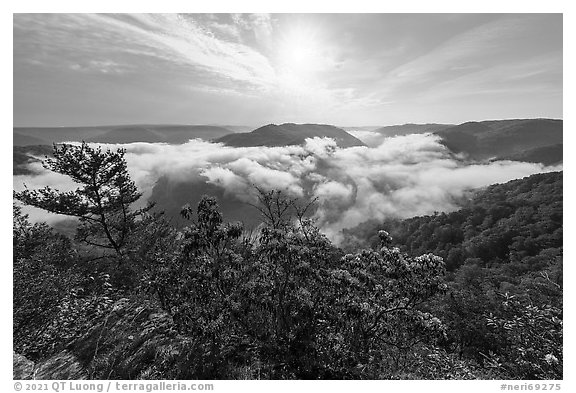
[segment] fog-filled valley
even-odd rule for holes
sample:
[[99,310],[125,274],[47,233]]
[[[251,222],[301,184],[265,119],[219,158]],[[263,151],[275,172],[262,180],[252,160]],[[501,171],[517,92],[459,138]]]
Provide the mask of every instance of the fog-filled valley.
[[[242,127],[184,126],[132,126],[72,129],[15,129],[13,153],[15,284],[15,375],[28,379],[32,369],[38,379],[70,378],[341,379],[453,378],[458,379],[553,379],[562,377],[562,193],[563,187],[562,120],[521,119],[464,123],[459,125],[425,124],[344,129],[326,124],[270,124],[250,131]],[[40,276],[42,286],[31,285]]]
[[[270,125],[248,133],[228,133],[235,138],[254,135],[248,142],[205,137],[197,137],[197,132],[202,126],[191,127],[187,133],[198,138],[176,144],[146,142],[146,133],[141,141],[124,144],[98,143],[104,149],[124,148],[130,174],[148,202],[153,202],[179,225],[185,224],[179,215],[181,207],[188,203],[194,206],[204,194],[217,196],[226,220],[243,222],[250,227],[258,226],[258,217],[250,205],[255,203],[256,188],[285,191],[287,195],[305,200],[318,199],[313,215],[321,230],[335,241],[339,241],[342,229],[350,228],[370,219],[406,218],[438,212],[454,212],[473,190],[542,172],[562,170],[561,148],[539,161],[512,159],[520,143],[521,150],[553,148],[558,145],[557,126],[562,124],[551,120],[495,121],[504,131],[481,132],[465,133],[475,125],[480,129],[484,123],[468,123],[455,127],[435,125],[411,125],[379,128],[372,131],[348,131],[328,126],[295,125],[283,135]],[[68,178],[43,169],[40,159],[51,151],[49,147],[15,147],[15,171],[14,190],[49,186],[70,191],[76,186]],[[486,145],[498,150],[494,154],[484,153],[478,158],[477,149],[469,153],[463,148],[454,148],[453,138],[473,138],[478,134],[484,138],[512,140],[510,149],[498,141]],[[30,210],[31,218],[55,222],[63,217]],[[525,129],[539,125],[542,131],[527,139]],[[301,134],[288,142],[285,135],[296,135]],[[509,122],[519,130],[511,130]],[[447,143],[441,135],[449,135]]]

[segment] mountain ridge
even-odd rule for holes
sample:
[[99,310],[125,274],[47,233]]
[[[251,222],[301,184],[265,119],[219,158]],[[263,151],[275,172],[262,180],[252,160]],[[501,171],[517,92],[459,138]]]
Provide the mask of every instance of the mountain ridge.
[[365,146],[364,143],[344,130],[335,126],[323,124],[306,124],[285,123],[278,125],[274,124],[270,124],[260,127],[249,133],[244,133],[230,134],[215,140],[229,146],[239,147],[266,146],[277,146],[296,145],[304,143],[306,138],[321,137],[328,137],[334,139],[340,147]]
[[380,127],[372,131],[389,136],[399,136],[413,134],[432,132],[438,131],[455,125],[451,124],[427,123],[424,124],[407,123],[400,125],[393,125]]
[[[539,119],[522,119],[490,120],[478,122],[467,122],[442,130],[437,131],[434,133],[442,138],[442,143],[452,151],[456,153],[463,153],[474,159],[481,159],[514,156],[530,150],[563,143],[563,121],[556,119]],[[563,157],[559,156],[556,161],[561,161]]]
[[218,138],[237,131],[220,126],[206,125],[167,125],[159,124],[155,125],[135,124],[136,125],[69,127],[13,127],[13,146],[20,146],[59,143],[64,142],[78,142],[85,141],[97,143],[122,143],[145,142],[156,143],[161,142],[173,144],[182,144],[189,140],[198,138],[208,140]]

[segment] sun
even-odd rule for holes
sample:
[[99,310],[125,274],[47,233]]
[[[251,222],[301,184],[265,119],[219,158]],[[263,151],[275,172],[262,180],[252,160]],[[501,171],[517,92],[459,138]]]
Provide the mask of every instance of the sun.
[[285,50],[284,59],[284,64],[289,67],[296,70],[303,70],[310,66],[311,69],[311,60],[313,56],[313,49],[311,45],[306,45],[293,43],[287,46]]
[[279,41],[277,50],[279,67],[282,73],[297,77],[304,78],[310,76],[319,68],[321,61],[321,48],[318,41],[316,32],[312,28],[299,27],[292,30],[283,35]]

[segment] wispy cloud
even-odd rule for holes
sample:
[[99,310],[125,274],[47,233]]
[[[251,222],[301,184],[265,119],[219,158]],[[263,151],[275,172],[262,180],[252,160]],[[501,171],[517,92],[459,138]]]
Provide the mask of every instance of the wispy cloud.
[[263,85],[274,76],[274,71],[267,59],[262,55],[246,45],[217,38],[214,34],[201,26],[190,17],[174,14],[137,14],[119,18],[108,15],[88,15],[88,17],[97,19],[102,27],[114,29],[124,34],[131,34],[133,38],[155,49],[154,55],[168,61],[174,61],[190,66],[199,67],[227,78],[240,81],[249,82],[255,85]]
[[107,60],[90,60],[92,61],[82,62],[76,63],[71,65],[70,68],[75,71],[88,72],[94,72],[108,74],[122,74],[128,69],[126,65],[123,65],[113,61]]
[[516,94],[561,94],[561,89],[557,89],[562,80],[562,53],[556,52],[526,60],[495,65],[487,67],[474,69],[467,73],[445,80],[441,80],[435,83],[432,90],[423,91],[418,100],[425,101],[433,101],[451,98],[481,95],[499,96],[503,95],[510,96]]
[[526,20],[513,17],[506,17],[487,22],[464,32],[447,40],[437,47],[433,48],[427,53],[413,60],[398,67],[390,72],[391,77],[406,79],[424,79],[433,77],[437,72],[474,70],[480,68],[487,62],[494,61],[489,55],[493,56],[504,50],[500,42],[509,40],[511,36],[522,34]]
[[[441,99],[448,96],[468,95],[496,89],[510,89],[507,93],[514,93],[510,81],[517,79],[524,79],[522,89],[531,89],[529,78],[542,73],[561,73],[561,52],[543,54],[521,53],[510,59],[510,52],[520,51],[514,46],[527,34],[535,21],[531,17],[508,15],[479,25],[449,39],[428,52],[397,67],[386,73],[383,82],[379,84],[382,94],[392,96],[408,91],[415,97],[426,96],[432,99]],[[558,89],[558,83],[554,86]]]
[[[350,108],[377,105],[382,103],[372,95],[361,95],[353,88],[331,88],[318,79],[301,79],[298,75],[285,74],[271,58],[263,53],[271,48],[274,31],[272,19],[268,14],[233,15],[230,24],[212,20],[202,21],[194,16],[171,14],[141,14],[116,16],[112,15],[91,15],[83,15],[102,29],[126,36],[129,41],[133,41],[150,49],[147,54],[168,62],[187,66],[207,72],[218,78],[203,83],[204,87],[193,84],[190,88],[214,92],[223,91],[230,95],[233,91],[237,95],[268,95],[280,101],[286,100],[298,102],[309,107],[323,106],[326,111],[332,111],[335,107],[346,106]],[[261,51],[245,43],[242,32],[253,34],[253,38],[262,49]]]
[[[491,95],[515,97],[521,92],[534,92],[524,96],[523,101],[551,108],[550,102],[539,98],[539,93],[561,94],[561,17],[542,15],[481,15],[449,16],[405,15],[191,14],[19,14],[14,17],[15,92],[25,109],[16,108],[15,114],[41,113],[37,110],[53,105],[52,92],[57,85],[62,95],[80,106],[79,92],[89,90],[103,102],[110,102],[110,81],[119,101],[128,106],[135,91],[153,101],[167,102],[160,114],[173,114],[173,108],[196,106],[219,95],[228,102],[219,117],[214,109],[201,121],[212,122],[231,112],[242,118],[246,101],[256,99],[261,108],[245,115],[245,123],[265,122],[279,114],[286,121],[352,124],[387,124],[399,121],[416,121],[406,117],[417,110],[420,120],[450,122],[454,119],[437,118],[438,110],[413,105],[483,94],[486,113],[495,108]],[[190,121],[190,111],[181,110],[177,120],[161,118],[157,121]],[[469,106],[462,116],[475,117],[476,106]],[[85,112],[94,113],[92,102]],[[95,114],[92,123],[99,122]]]

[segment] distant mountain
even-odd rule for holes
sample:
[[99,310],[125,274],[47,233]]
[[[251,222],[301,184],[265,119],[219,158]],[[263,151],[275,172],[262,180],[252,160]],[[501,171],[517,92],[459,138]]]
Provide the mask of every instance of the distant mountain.
[[277,146],[298,145],[304,143],[306,138],[321,137],[326,137],[333,138],[340,147],[364,146],[364,143],[340,128],[330,125],[285,123],[280,125],[270,124],[259,128],[249,133],[240,133],[227,135],[216,140],[229,146],[239,147],[260,146]]
[[381,133],[381,134],[392,137],[393,136],[400,136],[412,134],[418,134],[430,132],[431,133],[448,128],[454,126],[450,124],[437,124],[433,123],[427,124],[417,124],[407,123],[409,124],[387,126],[378,128],[373,130],[373,132]]
[[381,127],[379,126],[343,126],[345,127],[340,126],[338,127],[346,131],[372,131],[377,129]]
[[[43,144],[49,144],[70,141],[82,141],[104,133],[112,129],[114,127],[105,126],[101,127],[15,127],[13,130],[15,136],[14,141],[14,145],[16,145],[16,135],[20,135],[39,139],[43,141]],[[28,144],[39,144],[37,143],[25,143]]]
[[41,145],[46,144],[47,144],[47,141],[43,139],[36,137],[27,135],[23,135],[19,133],[15,132],[13,134],[13,146]]
[[224,125],[216,124],[212,126],[215,126],[227,129],[235,133],[243,133],[252,131],[255,128],[252,126],[232,125]]
[[[516,119],[514,120],[497,120],[477,122],[469,122],[434,132],[441,137],[444,145],[454,152],[459,153],[464,153],[473,158],[478,159],[501,157],[520,157],[532,150],[555,145],[563,145],[563,121],[550,119]],[[552,158],[547,155],[561,152],[560,148],[551,148],[537,154],[547,154],[546,161],[562,161],[561,153]]]
[[141,127],[124,127],[122,128],[114,129],[105,133],[86,139],[87,142],[108,143],[118,144],[138,142],[145,142],[154,143],[165,142],[166,138],[147,128]]
[[124,125],[122,126],[80,127],[23,128],[14,128],[14,145],[20,146],[24,145],[60,143],[58,142],[74,141],[78,142],[83,141],[102,143],[124,143],[141,142],[179,144],[198,138],[208,140],[216,139],[235,131],[219,126],[193,125]]
[[231,134],[234,131],[216,126],[179,126],[141,126],[119,127],[105,133],[89,139],[90,142],[111,143],[121,143],[144,142],[154,143],[163,142],[171,144],[180,144],[185,143],[191,139],[199,138],[206,140],[216,139],[225,135]]
[[553,165],[561,163],[563,160],[563,144],[557,144],[555,145],[545,146],[532,149],[522,153],[519,153],[508,156],[499,157],[499,159],[506,160],[519,161],[526,162],[541,163],[545,165]]

